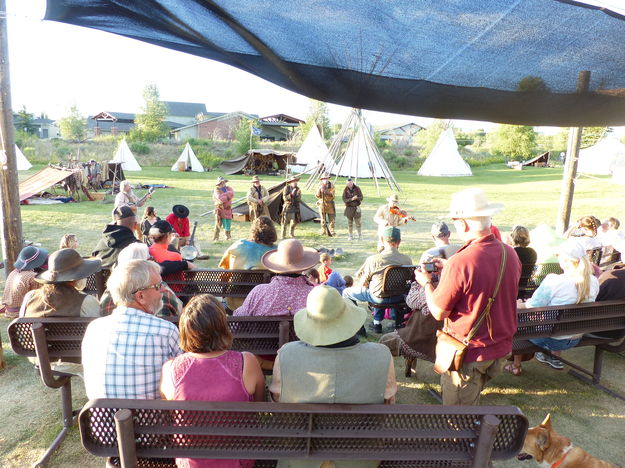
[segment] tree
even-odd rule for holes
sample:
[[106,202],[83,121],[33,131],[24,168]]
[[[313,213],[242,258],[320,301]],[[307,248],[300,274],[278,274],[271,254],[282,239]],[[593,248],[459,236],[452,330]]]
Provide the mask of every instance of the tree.
[[419,148],[419,155],[423,158],[427,157],[433,149],[440,135],[445,130],[445,122],[442,120],[435,120],[428,128],[418,132],[415,138],[416,143]]
[[86,135],[87,125],[86,119],[80,115],[78,109],[75,105],[68,108],[68,115],[60,119],[58,123],[61,135],[65,140],[75,140],[79,141],[84,139]]
[[304,124],[300,124],[299,129],[303,140],[305,139],[313,124],[317,125],[323,139],[327,139],[331,137],[330,119],[329,119],[327,106],[324,102],[311,99],[309,101],[309,113]]
[[487,141],[492,153],[504,156],[510,159],[528,159],[533,156],[537,148],[536,140],[537,136],[533,127],[529,126],[504,125],[500,125],[492,132],[488,136]]
[[157,85],[153,83],[149,83],[144,89],[143,94],[145,105],[142,109],[143,113],[135,115],[135,128],[131,131],[129,135],[131,139],[152,142],[160,140],[168,135],[169,131],[164,122],[167,114],[167,110],[166,106],[160,99],[160,94]]
[[33,123],[34,115],[26,110],[24,105],[21,110],[14,115],[14,126],[18,131],[22,131],[29,134],[37,134],[37,126]]
[[609,127],[584,127],[582,131],[581,144],[581,148],[589,147],[594,145],[609,131]]
[[258,121],[250,119],[242,118],[241,119],[235,131],[234,135],[236,143],[236,154],[244,154],[255,145],[259,141],[259,137],[252,133],[252,128],[259,128]]

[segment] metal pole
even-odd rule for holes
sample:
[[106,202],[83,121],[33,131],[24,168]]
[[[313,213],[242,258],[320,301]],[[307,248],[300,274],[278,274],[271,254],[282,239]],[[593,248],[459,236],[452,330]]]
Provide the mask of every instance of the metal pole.
[[[575,186],[575,179],[577,172],[580,145],[583,127],[574,127],[570,129],[567,150],[566,160],[564,168],[559,208],[556,223],[556,232],[561,235],[567,230],[569,224]],[[577,93],[584,93],[588,91],[590,78],[590,71],[581,71],[578,76],[577,89]]]
[[114,417],[116,430],[118,450],[122,468],[137,468],[137,463],[136,448],[135,444],[134,425],[132,411],[128,409],[121,409],[114,414]]
[[5,264],[5,274],[8,275],[13,269],[13,265],[23,245],[22,228],[19,200],[19,187],[15,149],[15,143],[11,99],[6,10],[6,0],[0,0],[0,146],[0,217],[2,221],[2,253]]

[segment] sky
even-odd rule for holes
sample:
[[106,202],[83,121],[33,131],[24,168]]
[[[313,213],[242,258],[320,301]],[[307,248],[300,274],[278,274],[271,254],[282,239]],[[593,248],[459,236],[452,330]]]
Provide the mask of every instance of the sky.
[[[44,112],[53,120],[65,116],[69,107],[76,104],[82,115],[93,115],[102,111],[138,113],[143,104],[142,91],[147,83],[157,83],[162,101],[205,102],[208,112],[223,112],[242,111],[262,116],[284,113],[304,120],[308,113],[309,101],[307,97],[291,92],[236,68],[216,62],[96,30],[41,20],[45,13],[45,0],[7,0],[7,13],[12,105],[15,112],[25,106],[27,111],[37,116]],[[412,122],[427,127],[433,119],[370,111],[366,111],[365,116],[372,125],[402,124]],[[331,123],[341,123],[347,116],[350,108],[328,104]],[[468,121],[455,121],[457,128],[491,128],[494,124]]]

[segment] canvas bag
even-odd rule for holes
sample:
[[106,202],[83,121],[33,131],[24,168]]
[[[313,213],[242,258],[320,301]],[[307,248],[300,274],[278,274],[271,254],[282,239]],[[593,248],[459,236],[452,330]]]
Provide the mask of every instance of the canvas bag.
[[448,320],[445,321],[445,327],[441,330],[437,330],[436,356],[434,367],[434,371],[439,374],[443,374],[449,371],[457,371],[461,369],[468,346],[471,340],[475,335],[483,322],[489,315],[492,306],[498,293],[503,276],[507,257],[507,253],[503,243],[500,243],[502,250],[502,254],[498,279],[494,291],[487,304],[468,334],[463,340],[459,340],[453,336],[448,332]]

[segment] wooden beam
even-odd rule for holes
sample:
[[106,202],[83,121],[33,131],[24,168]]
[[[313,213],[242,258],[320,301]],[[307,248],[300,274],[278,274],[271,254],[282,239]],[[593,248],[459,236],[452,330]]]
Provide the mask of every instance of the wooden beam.
[[4,156],[0,162],[0,197],[2,201],[0,205],[0,218],[2,222],[1,236],[2,240],[2,252],[5,264],[5,274],[8,275],[13,269],[13,265],[23,245],[22,228],[19,199],[19,188],[15,150],[15,142],[11,98],[7,28],[6,9],[6,0],[0,0],[0,61],[0,155]]
[[[560,236],[567,230],[569,225],[575,186],[575,179],[577,172],[580,145],[583,127],[574,127],[570,129],[567,150],[566,160],[564,168],[559,208],[556,223],[556,231]],[[581,71],[578,76],[577,89],[577,93],[584,93],[588,91],[590,78],[590,71]]]

